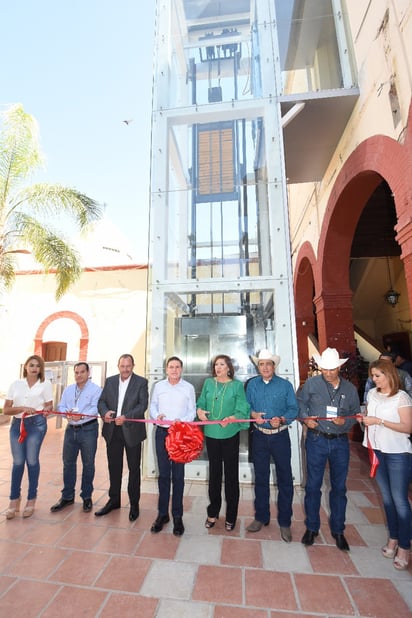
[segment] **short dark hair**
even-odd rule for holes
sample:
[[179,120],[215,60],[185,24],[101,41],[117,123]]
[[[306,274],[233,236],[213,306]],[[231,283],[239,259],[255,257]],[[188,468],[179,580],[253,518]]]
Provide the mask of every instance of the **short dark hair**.
[[179,357],[175,356],[172,356],[168,358],[166,362],[166,367],[168,366],[170,362],[175,361],[180,363],[181,368],[183,368],[183,363],[181,359]]
[[89,364],[87,362],[83,361],[79,361],[74,365],[73,370],[74,370],[78,367],[83,365],[84,366],[85,366],[87,371],[89,372],[90,370]]
[[119,364],[122,359],[130,359],[133,365],[135,364],[134,359],[132,355],[128,353],[124,354],[123,354],[119,357],[118,364]]
[[224,354],[220,354],[215,357],[212,361],[212,376],[215,377],[216,375],[215,367],[215,363],[220,359],[224,360],[228,367],[228,376],[232,379],[234,378],[235,370],[234,372],[234,367],[230,357],[229,356]]

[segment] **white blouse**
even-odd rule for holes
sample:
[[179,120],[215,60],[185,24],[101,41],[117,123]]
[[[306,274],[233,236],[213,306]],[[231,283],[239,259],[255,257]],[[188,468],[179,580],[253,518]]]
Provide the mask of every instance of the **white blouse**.
[[[53,390],[51,382],[48,380],[44,380],[44,382],[37,381],[32,387],[29,386],[27,380],[25,378],[16,381],[10,386],[7,394],[6,399],[12,401],[14,407],[31,407],[40,411],[44,409],[44,404],[53,400]],[[14,415],[15,418],[22,418],[22,413]]]
[[[380,393],[377,388],[373,388],[368,392],[367,401],[368,416],[374,416],[385,421],[399,423],[400,419],[398,411],[399,408],[412,406],[412,398],[404,391],[400,390],[394,395],[390,397],[386,394]],[[407,452],[412,453],[412,444],[409,438],[409,433],[400,433],[383,425],[377,424],[368,427],[363,440],[363,445],[368,447],[367,440],[367,435],[373,449],[386,453],[402,453]]]

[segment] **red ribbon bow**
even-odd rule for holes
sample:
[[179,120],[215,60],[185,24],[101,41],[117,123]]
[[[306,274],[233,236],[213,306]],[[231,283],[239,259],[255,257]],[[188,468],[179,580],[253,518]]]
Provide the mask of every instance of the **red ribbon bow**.
[[189,463],[199,456],[203,448],[203,433],[198,426],[178,421],[169,427],[165,442],[166,449],[171,460],[177,463]]

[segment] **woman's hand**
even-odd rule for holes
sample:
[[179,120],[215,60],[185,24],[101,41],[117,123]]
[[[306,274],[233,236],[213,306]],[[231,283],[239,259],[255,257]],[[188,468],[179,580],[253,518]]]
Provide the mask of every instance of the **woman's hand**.
[[365,426],[377,425],[381,423],[381,419],[377,417],[373,416],[364,416],[362,420],[362,421]]
[[233,422],[237,418],[233,415],[230,416],[226,417],[225,417],[220,424],[222,427],[226,427],[229,424]]
[[200,408],[198,408],[197,411],[197,415],[200,420],[203,421],[203,422],[208,420],[208,416],[209,412],[204,410]]
[[31,416],[38,413],[38,412],[35,408],[31,407],[27,407],[26,406],[22,407],[22,413],[27,416]]

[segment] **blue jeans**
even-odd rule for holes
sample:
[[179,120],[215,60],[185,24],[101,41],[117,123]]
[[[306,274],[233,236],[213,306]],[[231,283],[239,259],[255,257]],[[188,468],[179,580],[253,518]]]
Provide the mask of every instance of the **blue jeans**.
[[376,450],[375,452],[379,460],[379,464],[376,475],[376,480],[382,495],[390,539],[398,540],[399,548],[409,550],[410,546],[411,528],[412,519],[411,508],[408,498],[408,489],[412,463],[412,454],[408,453],[384,453]]
[[306,517],[305,522],[306,528],[314,532],[318,532],[320,525],[321,490],[326,464],[329,463],[329,468],[331,489],[329,494],[330,524],[331,533],[342,534],[345,528],[346,507],[347,503],[346,490],[346,481],[349,464],[349,442],[346,435],[335,439],[329,439],[308,430],[305,443],[307,475],[304,504]]
[[10,443],[13,460],[10,499],[14,500],[19,498],[21,494],[21,485],[25,464],[27,465],[28,475],[28,493],[27,500],[36,500],[40,470],[39,454],[41,445],[47,432],[47,423],[46,419],[42,414],[24,418],[24,423],[27,434],[25,440],[21,443],[18,442],[20,431],[20,425],[21,419],[17,418],[13,418],[10,428]]
[[95,456],[97,447],[98,429],[98,422],[97,421],[81,426],[75,427],[67,425],[64,438],[63,451],[63,476],[64,486],[62,492],[62,498],[66,500],[74,499],[75,495],[75,487],[77,475],[77,459],[80,452],[83,467],[81,485],[81,491],[80,495],[82,499],[91,498],[93,491],[93,483],[95,472]]
[[159,471],[158,484],[159,493],[158,506],[158,512],[160,516],[168,516],[171,485],[173,483],[172,504],[172,517],[183,517],[183,511],[184,475],[184,464],[175,462],[170,459],[165,446],[165,441],[167,434],[167,429],[157,427],[155,436],[156,450]]
[[265,524],[270,521],[270,462],[272,457],[275,464],[278,491],[277,506],[278,511],[277,518],[280,527],[290,527],[292,515],[293,489],[293,479],[291,467],[291,445],[289,433],[287,429],[276,434],[268,435],[253,428],[252,441],[252,453],[255,475],[255,519]]

